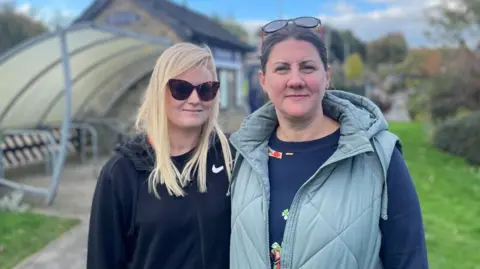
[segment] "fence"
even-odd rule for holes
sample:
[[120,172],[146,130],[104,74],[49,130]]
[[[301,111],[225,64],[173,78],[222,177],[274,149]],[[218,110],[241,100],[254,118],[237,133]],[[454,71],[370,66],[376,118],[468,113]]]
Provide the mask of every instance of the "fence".
[[[23,134],[7,134],[9,133],[3,135],[1,146],[3,156],[2,160],[3,162],[0,166],[4,169],[0,171],[2,177],[5,170],[23,167],[30,165],[45,164],[47,173],[51,172],[51,156],[49,148],[48,148],[52,141],[50,141],[48,137],[39,133]],[[72,129],[67,147],[67,151],[69,155],[79,154],[80,150],[80,129]],[[60,144],[60,130],[57,128],[43,130],[52,135],[56,144]],[[86,145],[91,144],[91,136],[86,136],[87,138]]]

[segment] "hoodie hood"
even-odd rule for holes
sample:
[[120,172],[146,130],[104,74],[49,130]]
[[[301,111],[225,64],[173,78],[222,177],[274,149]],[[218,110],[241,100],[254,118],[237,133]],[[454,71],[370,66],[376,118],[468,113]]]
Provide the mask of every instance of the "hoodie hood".
[[133,163],[136,169],[140,171],[152,171],[155,165],[155,154],[154,150],[148,141],[146,134],[141,133],[136,135],[131,139],[124,143],[117,145],[115,149],[115,152],[124,156],[130,159]]
[[[365,97],[347,92],[335,90],[328,90],[325,95],[322,101],[323,109],[325,114],[340,123],[340,129],[341,137],[339,143],[338,150],[344,154],[350,154],[355,151],[368,150],[372,150],[370,143],[370,139],[378,133],[389,128],[381,110],[372,101]],[[231,135],[230,139],[233,146],[240,152],[247,157],[252,158],[259,157],[258,154],[266,155],[263,150],[267,147],[268,140],[278,124],[276,112],[273,104],[269,102],[244,120],[240,129]],[[260,149],[262,153],[254,154]]]
[[[323,165],[332,163],[364,153],[375,151],[372,144],[378,144],[384,153],[379,156],[385,156],[390,155],[398,138],[393,138],[384,131],[388,130],[388,124],[381,111],[372,101],[365,97],[347,92],[335,90],[328,90],[325,95],[322,101],[323,110],[325,114],[340,123],[340,137],[336,151]],[[231,135],[230,142],[249,164],[254,171],[264,180],[264,185],[267,195],[269,192],[268,165],[268,142],[270,137],[278,124],[275,108],[271,102],[270,102],[246,118],[239,130]],[[385,187],[383,191],[382,206],[382,216],[387,216],[387,188]],[[381,143],[375,142],[381,133],[384,135]],[[385,175],[389,165],[383,165]],[[379,158],[386,163],[390,161],[383,158]],[[383,143],[387,147],[382,147]]]

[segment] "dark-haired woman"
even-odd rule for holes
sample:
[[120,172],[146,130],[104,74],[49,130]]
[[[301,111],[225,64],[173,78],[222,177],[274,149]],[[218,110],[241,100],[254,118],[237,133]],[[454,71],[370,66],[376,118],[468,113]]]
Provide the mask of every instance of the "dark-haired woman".
[[232,201],[232,228],[230,258],[230,269],[254,268],[311,269],[421,269],[428,268],[425,240],[421,211],[415,188],[401,153],[402,147],[398,137],[388,131],[387,123],[378,107],[366,98],[345,92],[329,90],[330,75],[325,44],[315,28],[320,26],[320,20],[310,17],[274,21],[262,27],[266,38],[262,46],[260,81],[271,102],[261,108],[246,119],[240,129],[229,138],[237,152],[231,189]]

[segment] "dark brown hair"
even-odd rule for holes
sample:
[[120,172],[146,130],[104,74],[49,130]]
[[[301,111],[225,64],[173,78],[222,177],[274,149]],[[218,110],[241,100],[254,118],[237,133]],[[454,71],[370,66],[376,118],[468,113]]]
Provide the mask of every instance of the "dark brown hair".
[[265,74],[266,70],[266,65],[268,61],[271,51],[275,45],[281,42],[289,39],[293,39],[301,41],[305,41],[311,43],[317,50],[324,66],[325,70],[328,70],[328,59],[326,47],[324,41],[319,33],[312,29],[307,28],[299,27],[293,24],[290,24],[278,31],[267,36],[262,46],[260,59],[261,67],[262,72]]

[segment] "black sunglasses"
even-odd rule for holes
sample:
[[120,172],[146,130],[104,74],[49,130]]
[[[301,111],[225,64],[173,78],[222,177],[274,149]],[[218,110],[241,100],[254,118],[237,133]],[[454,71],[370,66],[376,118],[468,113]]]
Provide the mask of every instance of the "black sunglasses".
[[299,27],[306,28],[316,28],[316,27],[321,25],[321,20],[317,18],[313,17],[307,17],[309,16],[305,17],[300,17],[292,19],[285,19],[275,20],[266,24],[261,28],[262,30],[262,45],[263,47],[264,35],[265,34],[269,34],[274,33],[282,29],[288,25],[291,22],[297,26]]
[[205,82],[195,86],[187,81],[178,79],[170,79],[167,84],[169,88],[173,98],[180,101],[183,101],[189,98],[192,93],[194,89],[196,90],[200,100],[205,102],[210,101],[214,99],[218,91],[220,86],[220,82],[216,81]]

